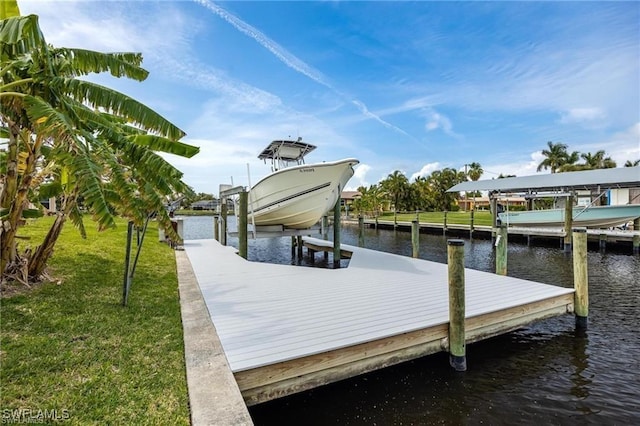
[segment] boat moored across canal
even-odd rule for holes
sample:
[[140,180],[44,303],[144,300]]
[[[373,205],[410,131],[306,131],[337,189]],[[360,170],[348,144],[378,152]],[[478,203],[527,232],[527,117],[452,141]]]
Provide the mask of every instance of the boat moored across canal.
[[[606,228],[624,225],[640,216],[640,204],[629,205],[589,206],[585,207],[579,206],[574,206],[573,209],[572,221],[573,225],[578,227],[599,228]],[[565,208],[560,209],[553,209],[518,211],[509,211],[498,213],[498,217],[501,223],[512,226],[535,227],[562,227],[565,222]]]

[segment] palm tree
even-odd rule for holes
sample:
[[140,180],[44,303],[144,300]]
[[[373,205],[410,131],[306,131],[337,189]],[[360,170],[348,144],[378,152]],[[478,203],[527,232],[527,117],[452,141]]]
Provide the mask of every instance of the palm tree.
[[468,178],[473,181],[478,181],[484,172],[480,164],[476,162],[471,162],[473,163],[469,164],[469,168],[467,174]]
[[362,186],[358,188],[358,191],[361,195],[360,199],[357,200],[359,210],[360,209],[363,211],[368,211],[373,212],[377,216],[379,212],[383,202],[383,193],[381,189],[378,185],[374,184],[368,187]]
[[[29,276],[36,279],[41,275],[65,221],[69,217],[83,233],[82,216],[78,208],[78,199],[82,197],[84,205],[91,213],[102,229],[114,226],[114,214],[121,214],[139,224],[150,212],[157,211],[159,222],[171,233],[170,220],[164,208],[164,198],[176,192],[187,192],[191,189],[181,181],[182,174],[153,151],[161,151],[189,157],[198,152],[198,148],[177,142],[185,133],[152,110],[123,94],[76,77],[108,71],[115,77],[128,77],[142,82],[149,73],[141,67],[142,57],[136,53],[101,53],[79,49],[55,48],[47,44],[41,32],[35,15],[21,17],[16,5],[14,15],[0,21],[0,38],[2,42],[0,76],[0,104],[2,108],[2,135],[8,139],[7,164],[0,200],[2,223],[1,261],[0,269],[5,277],[9,270],[26,264]],[[62,199],[61,210],[43,242],[31,256],[18,254],[15,236],[26,206],[43,181],[55,184]]]
[[464,172],[459,172],[451,168],[445,168],[445,169],[434,171],[427,179],[427,183],[431,191],[435,208],[442,211],[450,210],[452,205],[454,205],[459,195],[458,193],[448,193],[448,189],[459,183],[466,181],[467,177]]
[[585,153],[579,154],[584,161],[585,169],[592,169],[615,168],[617,164],[609,157],[605,157],[606,154],[604,150],[598,150],[595,154],[589,153]]
[[625,162],[624,167],[635,167],[640,165],[640,159],[634,161],[628,160]]
[[394,213],[395,218],[402,199],[407,194],[409,186],[409,182],[406,176],[401,171],[397,170],[387,176],[387,178],[380,183],[383,190],[393,203]]
[[[479,163],[473,161],[469,166],[467,173],[467,178],[473,181],[478,181],[482,175],[484,171]],[[470,194],[473,197],[473,202],[471,205],[473,210],[475,206],[475,200],[476,196],[479,196],[479,191],[475,191],[471,193],[471,194],[466,193],[465,197],[467,197],[467,199]]]
[[567,144],[548,142],[548,149],[543,149],[542,153],[546,158],[538,165],[537,170],[538,171],[550,169],[552,174],[562,170],[563,166],[571,165],[577,161],[579,157],[579,153],[577,152],[567,153]]

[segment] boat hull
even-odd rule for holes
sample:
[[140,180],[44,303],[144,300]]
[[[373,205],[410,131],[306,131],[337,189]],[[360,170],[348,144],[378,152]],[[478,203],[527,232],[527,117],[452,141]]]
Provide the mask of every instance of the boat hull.
[[[640,216],[640,205],[615,205],[613,206],[597,206],[586,208],[578,206],[573,208],[573,226],[593,228],[607,228],[622,225]],[[564,209],[549,209],[547,210],[518,211],[498,213],[498,217],[503,224],[507,224],[512,226],[535,227],[560,227],[564,226],[564,219],[565,213]]]
[[280,225],[286,228],[299,229],[306,229],[316,224],[327,212],[333,208],[346,184],[354,173],[353,167],[360,161],[351,158],[337,161],[296,166],[277,171],[259,181],[249,192],[249,216],[257,226],[267,226]]

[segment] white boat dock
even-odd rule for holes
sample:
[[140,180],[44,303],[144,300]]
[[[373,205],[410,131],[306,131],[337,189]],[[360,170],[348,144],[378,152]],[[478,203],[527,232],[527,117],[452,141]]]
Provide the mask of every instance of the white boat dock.
[[[348,268],[329,269],[251,262],[240,257],[232,247],[226,247],[213,240],[185,240],[184,247],[229,365],[247,405],[255,404],[360,374],[400,362],[448,349],[449,305],[447,265],[345,245],[340,248],[352,253]],[[574,312],[574,290],[465,268],[466,343],[508,332],[540,319]],[[306,237],[307,242],[320,246],[333,243]]]

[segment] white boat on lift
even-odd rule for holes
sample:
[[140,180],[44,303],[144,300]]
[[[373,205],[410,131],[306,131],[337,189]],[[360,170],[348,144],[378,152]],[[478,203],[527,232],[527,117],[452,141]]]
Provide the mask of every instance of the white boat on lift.
[[[580,206],[573,206],[572,226],[594,228],[605,228],[623,225],[631,221],[640,216],[640,204],[627,204],[625,205],[593,206],[582,207]],[[512,226],[533,227],[560,227],[564,226],[565,208],[552,209],[521,211],[511,211],[498,213],[498,217],[502,223]]]
[[306,229],[316,224],[327,212],[333,208],[346,184],[354,173],[353,167],[360,161],[352,158],[329,162],[305,164],[304,157],[317,147],[304,142],[299,137],[297,141],[287,140],[276,140],[270,143],[257,158],[265,160],[270,160],[272,164],[272,173],[263,178],[250,189],[248,196],[249,206],[248,211],[250,219],[256,226],[277,226],[294,229]]

